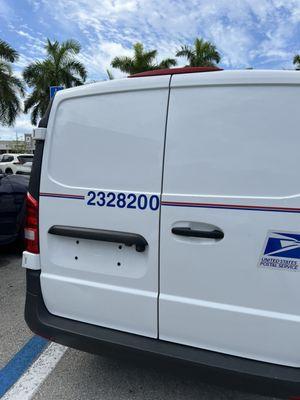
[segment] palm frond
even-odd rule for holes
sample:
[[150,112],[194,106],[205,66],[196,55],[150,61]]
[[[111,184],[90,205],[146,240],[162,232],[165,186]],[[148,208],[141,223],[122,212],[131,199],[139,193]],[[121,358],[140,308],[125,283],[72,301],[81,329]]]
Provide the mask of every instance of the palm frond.
[[40,94],[39,93],[37,90],[35,90],[25,99],[24,104],[24,112],[27,113],[28,113],[31,108],[39,101]]
[[172,66],[176,65],[176,60],[170,58],[163,60],[157,64],[155,61],[157,54],[157,50],[145,51],[143,44],[138,42],[133,45],[133,50],[134,52],[133,57],[123,56],[114,58],[111,63],[112,67],[120,70],[131,75],[137,73],[148,71],[158,68],[168,68]]
[[40,61],[36,61],[36,62],[30,64],[26,67],[25,68],[23,72],[23,77],[25,81],[28,85],[29,86],[35,85],[38,79],[42,79],[42,78],[45,74],[45,70],[46,70],[45,66],[45,62]]
[[112,60],[111,65],[114,68],[116,68],[122,71],[122,72],[132,74],[134,69],[134,65],[133,61],[130,57],[124,56],[119,56],[121,57],[116,57]]
[[71,54],[77,55],[81,50],[81,46],[79,42],[75,40],[71,39],[64,41],[61,45],[61,50],[62,48],[64,52],[73,53]]
[[21,111],[21,98],[24,94],[24,86],[21,80],[14,75],[10,64],[6,61],[0,60],[0,123],[3,125],[10,126],[14,124],[16,118]]
[[81,62],[74,60],[70,60],[62,67],[67,70],[71,73],[73,73],[77,75],[81,78],[83,82],[86,80],[87,76],[87,72],[85,67]]
[[37,125],[38,118],[41,117],[42,117],[43,113],[41,109],[41,107],[39,103],[33,107],[33,109],[31,115],[31,121],[32,125]]
[[144,51],[144,48],[142,43],[138,42],[133,45],[134,55],[137,57],[141,57]]
[[167,69],[171,67],[171,66],[175,66],[177,65],[177,61],[175,59],[171,58],[166,58],[168,59],[164,59],[155,67],[158,69],[165,69],[165,68]]
[[9,62],[15,62],[19,57],[19,56],[18,52],[14,49],[6,42],[1,39],[0,40],[0,59],[3,58],[1,59],[5,60]]
[[14,124],[16,118],[21,111],[21,102],[18,93],[15,89],[14,85],[9,84],[9,81],[5,81],[7,82],[1,86],[0,107],[0,121],[2,125],[10,126]]
[[193,48],[187,45],[182,45],[177,51],[175,55],[177,56],[175,57],[185,57],[189,60],[193,58],[194,54],[194,52]]
[[42,116],[46,109],[49,102],[49,86],[63,86],[67,88],[82,85],[85,81],[87,77],[87,72],[85,66],[74,57],[78,54],[81,48],[79,43],[74,40],[68,40],[61,43],[48,39],[45,46],[47,53],[46,58],[42,61],[37,61],[28,65],[23,72],[23,77],[28,86],[34,89],[24,102],[24,110],[26,113],[31,112],[31,120],[33,124],[37,123],[38,118]]
[[296,54],[293,59],[293,64],[296,65],[297,70],[299,67],[300,69],[300,55],[298,54]]
[[214,44],[201,38],[196,38],[194,42],[194,46],[193,47],[186,45],[182,46],[176,53],[176,57],[186,57],[189,62],[189,66],[214,66],[221,61],[221,56]]
[[0,72],[8,74],[12,74],[13,72],[12,73],[12,68],[9,62],[8,62],[1,60],[0,61]]
[[157,55],[157,50],[150,50],[152,51],[145,52],[142,54],[141,54],[139,59],[136,60],[141,60],[143,64],[144,63],[148,65],[151,65],[155,59]]
[[194,44],[195,49],[195,53],[194,66],[215,66],[215,63],[219,63],[221,59],[220,53],[217,51],[216,46],[212,43],[203,39],[199,38],[196,38]]

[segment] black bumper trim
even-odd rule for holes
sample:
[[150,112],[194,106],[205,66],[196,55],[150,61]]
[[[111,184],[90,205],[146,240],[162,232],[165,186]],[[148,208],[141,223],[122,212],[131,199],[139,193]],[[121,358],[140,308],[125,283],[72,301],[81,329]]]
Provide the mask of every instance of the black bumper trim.
[[119,356],[125,354],[148,356],[172,362],[177,361],[197,365],[201,371],[201,375],[206,381],[206,376],[213,376],[214,384],[229,384],[234,387],[261,393],[279,396],[300,396],[300,368],[287,367],[223,354],[132,334],[101,327],[56,316],[52,314],[47,310],[43,300],[40,284],[40,271],[27,270],[27,289],[25,311],[25,319],[30,329],[36,334],[63,345],[94,354]]

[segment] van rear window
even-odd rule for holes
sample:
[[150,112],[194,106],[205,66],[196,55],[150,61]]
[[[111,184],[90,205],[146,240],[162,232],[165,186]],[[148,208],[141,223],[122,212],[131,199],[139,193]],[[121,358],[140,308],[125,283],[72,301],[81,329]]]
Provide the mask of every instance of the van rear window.
[[58,106],[54,126],[51,132],[51,146],[48,172],[52,179],[61,184],[73,187],[107,189],[113,191],[156,192],[161,190],[161,174],[166,112],[168,97],[168,87],[160,89],[103,94],[87,97],[65,100]]
[[298,101],[300,94],[300,86],[268,85],[234,85],[220,86],[209,86],[172,89],[171,93],[165,161],[165,192],[170,193],[179,193],[233,196],[259,196],[266,197],[295,195],[299,193],[299,170],[298,166],[300,138],[297,128],[300,124],[300,116],[298,108]]

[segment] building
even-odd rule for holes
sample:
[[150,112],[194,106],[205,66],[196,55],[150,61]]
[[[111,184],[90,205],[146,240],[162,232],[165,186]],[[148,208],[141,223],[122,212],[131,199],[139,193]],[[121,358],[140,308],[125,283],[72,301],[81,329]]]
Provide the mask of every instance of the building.
[[32,134],[26,133],[25,132],[24,137],[24,138],[16,140],[0,140],[0,154],[9,153],[34,153],[35,147],[35,143],[33,139]]
[[24,139],[26,151],[26,153],[34,153],[35,147],[35,140],[34,142],[32,134],[26,133],[24,135]]

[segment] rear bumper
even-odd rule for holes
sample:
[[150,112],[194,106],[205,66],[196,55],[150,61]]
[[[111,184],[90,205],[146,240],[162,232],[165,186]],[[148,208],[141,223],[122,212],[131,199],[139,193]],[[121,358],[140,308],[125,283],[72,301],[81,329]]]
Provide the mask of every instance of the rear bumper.
[[199,349],[113,330],[59,317],[49,313],[43,301],[40,284],[40,271],[27,270],[27,287],[25,313],[25,318],[29,327],[33,332],[50,340],[79,350],[102,355],[122,355],[148,356],[168,362],[178,361],[192,365],[197,365],[202,378],[216,384],[223,384],[233,387],[276,396],[300,396],[300,368],[294,368],[251,360]]

